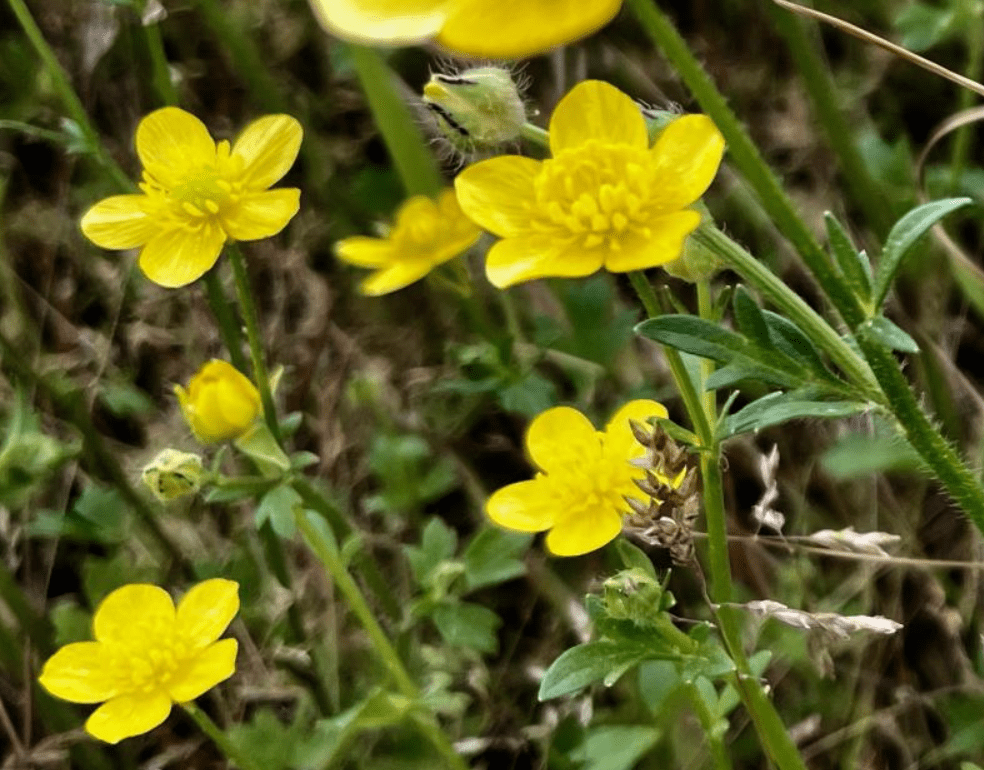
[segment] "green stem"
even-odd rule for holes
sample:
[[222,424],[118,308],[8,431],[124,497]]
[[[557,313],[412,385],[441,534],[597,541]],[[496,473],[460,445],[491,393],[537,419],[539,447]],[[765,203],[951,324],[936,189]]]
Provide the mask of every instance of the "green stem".
[[[979,80],[984,69],[984,29],[982,29],[982,11],[977,0],[964,0],[961,10],[968,16],[968,22],[965,27],[968,61],[964,75],[972,80]],[[958,190],[961,173],[965,167],[974,130],[972,126],[964,126],[955,132],[951,162],[951,176],[950,181],[951,195]],[[960,89],[959,110],[969,109],[976,99],[975,95],[967,89]]]
[[777,227],[793,244],[836,309],[850,328],[854,329],[866,319],[862,308],[843,279],[835,273],[826,255],[799,216],[776,176],[764,161],[754,144],[724,98],[672,24],[652,0],[625,0],[645,32],[673,65],[702,108],[714,122],[725,138],[731,160],[749,182]]
[[133,187],[130,180],[106,153],[100,141],[98,133],[92,125],[84,108],[73,87],[67,74],[43,36],[24,0],[8,0],[8,3],[30,43],[41,60],[55,90],[72,120],[78,125],[86,140],[87,147],[123,188]]
[[176,106],[179,102],[179,95],[172,80],[161,34],[160,25],[156,23],[140,25],[151,63],[151,78],[154,89],[162,103],[168,106]]
[[192,702],[179,704],[202,731],[208,736],[227,759],[243,770],[261,770],[259,764],[255,762],[236,746],[205,712],[199,708]]
[[[693,424],[695,433],[704,441],[706,436],[713,436],[712,425],[707,423],[701,400],[679,352],[672,348],[664,346],[663,351],[678,390],[684,402],[685,408]],[[642,271],[633,271],[628,274],[629,279],[640,300],[648,317],[653,319],[663,314],[659,302],[650,282]]]
[[395,75],[386,64],[380,53],[373,49],[355,45],[346,45],[375,121],[408,196],[419,194],[434,196],[445,186],[440,172],[424,138],[418,124],[395,86]]
[[[333,582],[343,596],[368,636],[376,653],[389,673],[401,694],[415,703],[419,703],[420,693],[386,634],[376,619],[363,594],[343,563],[336,544],[331,541],[299,511],[295,516],[297,526],[315,555],[324,566]],[[420,729],[453,770],[467,770],[467,765],[458,754],[432,715],[419,714],[415,720]]]
[[839,161],[840,171],[854,200],[865,214],[868,223],[881,236],[886,236],[894,220],[893,213],[886,197],[868,171],[868,167],[854,140],[858,130],[849,124],[839,104],[834,82],[818,51],[816,36],[808,34],[803,21],[787,11],[771,3],[766,3],[766,10],[780,34],[785,38],[787,49],[795,62],[820,124]]
[[218,270],[212,269],[205,274],[205,284],[208,301],[217,322],[222,340],[229,353],[231,362],[240,372],[247,373],[246,360],[241,349],[241,327],[234,310],[225,293]]
[[228,243],[227,250],[234,274],[238,301],[246,330],[254,380],[260,394],[266,423],[278,444],[282,446],[282,438],[269,380],[259,328],[258,318],[243,254],[236,243]]
[[700,227],[692,236],[761,293],[763,297],[785,313],[838,366],[852,384],[859,388],[867,399],[883,405],[885,400],[873,373],[867,364],[837,332],[815,311],[780,279],[759,261],[717,228],[711,227]]

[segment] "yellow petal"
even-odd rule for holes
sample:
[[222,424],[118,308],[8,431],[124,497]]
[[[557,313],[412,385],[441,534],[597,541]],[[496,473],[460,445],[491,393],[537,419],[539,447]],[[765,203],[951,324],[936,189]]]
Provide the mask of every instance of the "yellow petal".
[[80,224],[82,231],[88,239],[100,247],[110,249],[126,249],[135,248],[144,244],[150,240],[159,228],[154,218],[150,217],[145,209],[149,199],[144,195],[121,195],[107,198],[92,206],[83,217]]
[[98,642],[117,642],[128,644],[145,640],[146,628],[157,625],[168,627],[174,623],[175,609],[171,598],[167,592],[158,586],[147,584],[129,584],[117,589],[108,595],[98,607],[93,620],[94,635]]
[[215,642],[225,630],[239,610],[238,582],[217,578],[201,582],[189,590],[181,600],[177,608],[176,621],[179,632],[186,641],[196,648],[202,648]]
[[175,107],[166,107],[152,112],[142,119],[137,129],[135,138],[136,150],[145,169],[152,174],[166,187],[177,187],[186,179],[189,173],[206,164],[214,163],[216,155],[216,146],[204,124],[194,115]]
[[505,528],[523,532],[537,532],[546,530],[553,526],[556,516],[556,499],[550,492],[550,488],[543,478],[539,478],[509,485],[498,490],[490,496],[486,504],[486,513],[493,522]]
[[67,645],[58,650],[44,665],[39,681],[48,692],[61,699],[76,703],[95,703],[107,700],[118,694],[118,689],[115,678],[107,669],[106,649],[104,645],[98,642],[80,642]]
[[601,441],[598,433],[587,418],[574,408],[562,406],[549,409],[539,415],[531,422],[526,435],[525,443],[527,452],[534,464],[544,472],[568,472],[573,468],[588,466],[601,457]]
[[236,639],[224,639],[202,650],[168,685],[168,694],[176,703],[185,703],[195,699],[219,683],[227,679],[235,673],[235,664],[238,647]]
[[712,121],[706,115],[685,115],[675,120],[661,132],[651,151],[654,171],[661,180],[661,196],[665,210],[679,209],[689,205],[698,199],[708,188],[716,175],[725,147],[724,139]]
[[668,417],[666,407],[652,400],[639,399],[628,402],[617,411],[606,426],[603,442],[604,446],[604,454],[610,457],[630,459],[645,455],[645,449],[635,438],[630,427],[630,421],[635,421],[644,425],[653,417]]
[[394,246],[388,239],[354,236],[338,241],[334,246],[335,255],[344,262],[357,266],[371,268],[382,267],[389,264],[395,260]]
[[574,556],[581,555],[600,548],[612,540],[620,533],[622,526],[622,517],[614,511],[605,509],[593,511],[566,519],[557,523],[547,536],[546,545],[549,551],[558,556]]
[[247,189],[264,190],[280,180],[291,167],[296,159],[301,144],[303,133],[300,123],[290,115],[278,114],[263,117],[249,124],[238,136],[232,148],[232,154],[244,159],[244,168],[239,179]]
[[229,215],[225,216],[222,221],[223,227],[231,238],[244,241],[260,239],[274,235],[282,230],[299,209],[300,190],[295,188],[279,188],[274,190],[245,194]]
[[186,227],[160,232],[149,241],[140,254],[139,265],[149,280],[162,286],[172,288],[184,286],[198,279],[214,265],[226,240],[226,233],[214,223],[207,222],[195,228]]
[[685,210],[664,215],[648,223],[651,234],[650,238],[646,239],[637,235],[622,239],[620,250],[608,250],[605,262],[605,268],[613,272],[625,272],[644,269],[668,263],[680,257],[686,237],[697,228],[701,220],[701,216],[697,211]]
[[451,51],[474,57],[505,58],[523,58],[575,41],[599,29],[614,17],[621,4],[621,0],[459,0],[448,5],[448,18],[437,39],[443,45]]
[[550,235],[533,235],[507,238],[496,243],[489,250],[486,263],[486,273],[490,282],[498,288],[505,288],[521,282],[544,277],[582,277],[594,273],[603,266],[605,251],[600,248],[586,250],[567,245]]
[[378,296],[394,292],[407,286],[419,280],[428,274],[433,268],[432,263],[420,260],[395,263],[376,272],[363,281],[360,285],[360,292],[368,296]]
[[85,727],[86,731],[95,737],[108,743],[114,744],[125,738],[143,734],[161,724],[171,712],[172,702],[169,696],[161,691],[148,694],[130,695],[120,695],[108,701],[94,712],[87,721]]
[[501,237],[514,236],[527,231],[530,226],[530,209],[534,202],[534,181],[541,170],[541,162],[518,156],[501,156],[471,165],[458,174],[455,180],[455,188],[459,205],[466,215],[481,227]]
[[405,45],[426,41],[434,37],[445,22],[446,16],[444,9],[450,3],[446,0],[310,0],[315,15],[319,22],[328,32],[351,41],[364,44]]
[[557,156],[564,150],[581,146],[592,139],[608,144],[624,144],[647,150],[649,144],[647,128],[639,107],[631,98],[610,84],[601,81],[589,80],[578,84],[557,104],[550,121],[550,144],[552,155]]

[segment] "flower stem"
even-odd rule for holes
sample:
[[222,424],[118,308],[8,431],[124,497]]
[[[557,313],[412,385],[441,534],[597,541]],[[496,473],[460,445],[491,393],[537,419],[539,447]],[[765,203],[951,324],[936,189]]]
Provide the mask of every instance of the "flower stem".
[[208,301],[217,322],[222,340],[229,353],[231,362],[240,372],[247,373],[246,359],[243,354],[241,346],[240,324],[233,308],[227,297],[217,270],[213,268],[205,274],[205,284]]
[[695,684],[691,683],[686,686],[686,690],[692,709],[700,722],[704,732],[712,758],[714,770],[731,770],[730,758],[721,733],[716,724],[717,719],[707,706]]
[[237,296],[246,330],[254,379],[260,394],[266,423],[278,444],[282,445],[282,437],[274,403],[259,329],[258,318],[243,254],[236,243],[229,243],[227,248],[235,279]]
[[242,770],[261,770],[258,764],[254,763],[240,748],[235,745],[204,711],[200,709],[192,702],[179,704],[196,724],[213,742],[226,758]]
[[[378,52],[370,48],[356,45],[346,45],[375,121],[407,194],[412,195],[419,194],[434,196],[444,185],[440,172],[416,121],[396,88],[395,76]],[[334,42],[338,47],[345,44]]]
[[[327,570],[328,574],[369,637],[375,651],[392,678],[401,694],[416,704],[420,701],[420,693],[386,634],[376,619],[363,594],[343,563],[336,544],[309,521],[303,513],[299,512],[294,515],[297,526],[315,555]],[[432,714],[418,714],[415,719],[417,725],[453,770],[467,770],[467,765],[457,753]]]
[[102,145],[98,133],[92,125],[84,108],[72,85],[68,76],[42,34],[24,0],[8,0],[9,5],[30,43],[41,60],[55,90],[72,120],[76,123],[83,134],[88,148],[122,188],[132,188],[132,183],[129,179],[108,155]]

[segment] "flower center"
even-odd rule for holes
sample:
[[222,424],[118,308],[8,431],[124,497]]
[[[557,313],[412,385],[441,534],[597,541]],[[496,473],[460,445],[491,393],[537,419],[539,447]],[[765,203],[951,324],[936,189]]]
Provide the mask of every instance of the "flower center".
[[651,234],[648,224],[653,214],[654,182],[649,151],[628,145],[611,145],[592,140],[583,145],[563,151],[554,158],[544,161],[534,184],[535,203],[532,212],[532,225],[535,230],[556,236],[580,240],[583,248],[595,248],[603,245],[618,251],[622,239],[635,233],[647,239]]
[[631,479],[643,477],[643,472],[630,466],[627,461],[604,458],[588,467],[579,464],[560,473],[552,472],[549,477],[555,483],[558,497],[562,498],[560,507],[566,510],[566,516],[570,518],[581,518],[600,511],[628,512],[629,508],[623,499],[624,495],[642,496]]
[[[215,161],[184,170],[178,177],[166,171],[155,173],[153,169],[145,169],[141,189],[158,202],[161,210],[181,221],[194,225],[205,219],[221,216],[228,207],[237,203],[242,193],[242,184],[238,181],[243,165],[242,157],[231,155],[230,146],[226,140],[217,144]],[[163,182],[162,178],[170,178],[170,183]]]
[[134,694],[146,694],[166,688],[176,674],[180,672],[187,663],[192,651],[191,647],[185,639],[171,629],[154,628],[152,637],[149,633],[138,642],[122,645],[110,654],[115,659],[112,668],[116,671],[121,691]]

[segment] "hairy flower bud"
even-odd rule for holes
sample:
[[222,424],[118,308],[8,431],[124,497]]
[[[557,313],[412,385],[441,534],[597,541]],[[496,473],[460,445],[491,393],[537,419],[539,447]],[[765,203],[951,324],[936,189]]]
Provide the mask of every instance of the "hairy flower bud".
[[496,67],[482,67],[465,70],[455,75],[435,73],[423,89],[423,102],[431,112],[440,131],[459,154],[470,154],[487,150],[517,140],[526,121],[526,110],[517,84],[508,70]]
[[143,468],[141,480],[160,501],[167,502],[188,495],[194,494],[200,489],[205,473],[201,459],[198,455],[168,448],[161,451]]

